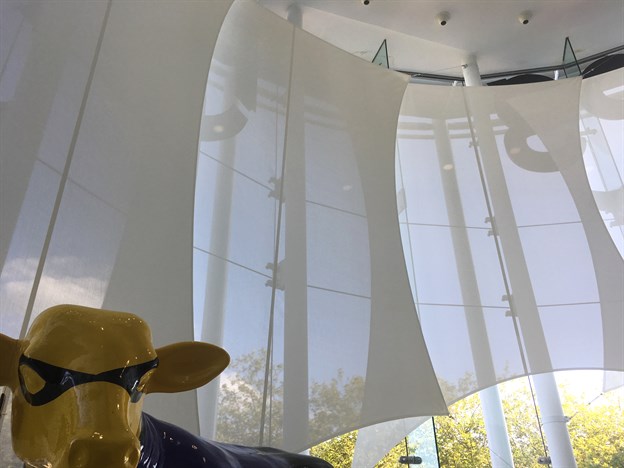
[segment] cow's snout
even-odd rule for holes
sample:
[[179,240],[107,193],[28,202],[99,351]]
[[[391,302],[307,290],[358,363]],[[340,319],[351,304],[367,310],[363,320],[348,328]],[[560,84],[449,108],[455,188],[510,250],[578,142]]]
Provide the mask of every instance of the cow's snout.
[[97,435],[94,437],[78,439],[71,442],[68,455],[68,465],[72,468],[100,468],[104,467],[117,468],[136,468],[140,457],[139,440],[128,438],[129,439],[111,440],[98,439]]

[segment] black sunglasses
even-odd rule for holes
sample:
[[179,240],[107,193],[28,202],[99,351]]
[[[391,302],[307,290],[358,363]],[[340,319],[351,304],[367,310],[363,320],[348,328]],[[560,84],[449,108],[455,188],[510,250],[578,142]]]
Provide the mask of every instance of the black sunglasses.
[[[19,368],[18,373],[21,391],[26,401],[33,406],[41,406],[57,398],[64,392],[77,385],[93,382],[108,382],[124,388],[130,396],[130,402],[137,403],[143,394],[137,387],[144,374],[158,366],[158,358],[144,363],[115,369],[96,374],[81,372],[55,366],[33,358],[28,357],[22,354],[19,360]],[[44,388],[35,393],[28,392],[21,370],[21,366],[27,366],[39,375],[45,382]]]

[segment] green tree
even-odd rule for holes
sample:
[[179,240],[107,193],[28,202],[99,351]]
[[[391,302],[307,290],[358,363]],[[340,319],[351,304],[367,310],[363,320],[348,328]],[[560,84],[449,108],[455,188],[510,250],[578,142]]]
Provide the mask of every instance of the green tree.
[[[575,455],[579,468],[624,468],[624,389],[601,396],[589,405],[589,399],[563,387],[561,393],[565,414],[571,417],[568,427]],[[220,409],[217,427],[218,440],[233,441],[249,445],[256,445],[258,441],[265,368],[265,351],[259,350],[236,359],[222,379],[219,401]],[[442,467],[463,468],[492,466],[479,397],[474,393],[452,405],[449,416],[435,418],[439,454]],[[344,427],[355,427],[359,416],[365,381],[359,376],[346,377],[340,370],[333,379],[325,382],[312,382],[309,395],[310,437],[317,440]],[[516,379],[499,386],[515,466],[523,468],[540,468],[538,457],[544,455],[544,449],[532,396],[526,379]],[[358,432],[353,431],[319,444],[310,450],[311,454],[329,461],[337,468],[351,468]],[[270,380],[270,395],[266,428],[271,437],[271,445],[280,445],[282,433],[283,370],[281,364],[273,367]],[[378,468],[399,468],[398,458],[406,454],[405,441],[401,440],[377,465]],[[474,377],[468,374],[456,385],[440,382],[445,395],[462,395],[474,387]],[[418,454],[419,448],[415,441],[408,444],[410,454]]]
[[312,383],[310,391],[310,434],[312,439],[321,439],[329,434],[334,433],[345,427],[352,427],[356,425],[359,419],[364,390],[364,379],[359,376],[354,376],[347,380],[342,370],[338,370],[337,376],[328,382],[318,383]]
[[329,462],[336,468],[350,468],[353,462],[353,459],[357,437],[357,431],[353,431],[351,432],[338,436],[320,444],[310,449],[310,454],[323,459]]
[[[589,405],[588,398],[575,392],[567,387],[560,388],[564,413],[571,417],[568,427],[575,457],[579,468],[624,468],[624,390],[620,389],[601,396]],[[490,458],[478,395],[472,395],[450,406],[450,417],[435,417],[440,457],[442,467],[491,466]],[[540,468],[537,459],[545,453],[532,396],[526,379],[518,379],[499,386],[515,466],[525,468]]]
[[[353,431],[346,434],[333,438],[310,449],[310,454],[323,459],[331,463],[336,468],[349,468],[352,466],[358,431]],[[379,461],[376,467],[391,468],[404,468],[407,466],[398,463],[399,458],[407,454],[404,440],[398,444]],[[410,454],[413,453],[414,448],[410,446]]]
[[[222,375],[219,396],[219,410],[215,437],[219,440],[247,445],[258,445],[264,390],[265,366],[266,352],[261,349],[237,358],[230,366],[227,372]],[[346,377],[340,369],[334,378],[325,382],[312,382],[310,386],[309,401],[309,424],[310,438],[319,440],[328,435],[337,432],[343,427],[356,426],[359,417],[365,382],[361,376]],[[282,440],[283,396],[283,365],[272,366],[269,382],[269,397],[267,401],[265,428],[266,433],[271,435],[266,438],[268,445],[279,446]],[[332,451],[350,451],[352,460],[354,443],[350,449],[344,448],[339,444],[348,443],[351,436],[346,435],[336,441],[336,449],[327,447]]]
[[[243,355],[235,360],[226,373],[222,376],[218,402],[219,408],[216,430],[216,439],[218,440],[253,446],[259,444],[259,430],[261,419],[265,369],[265,351],[261,349],[255,352]],[[270,445],[277,445],[282,439],[282,400],[283,394],[282,383],[282,365],[273,367],[270,380],[271,390],[271,397],[267,411],[267,420],[266,429]]]
[[564,392],[563,397],[564,412],[570,417],[568,427],[574,452],[579,468],[596,468],[600,467],[617,468],[624,468],[624,393],[623,388],[600,396],[593,401],[587,401],[587,398],[576,396],[568,392]]
[[[399,462],[400,456],[413,455],[417,452],[417,448],[415,444],[408,442],[406,447],[405,439],[402,439],[396,446],[377,463],[376,468],[406,468],[408,465],[400,464]],[[411,465],[415,467],[420,465]]]
[[501,384],[499,389],[506,421],[509,438],[514,464],[519,467],[538,468],[544,466],[537,463],[538,458],[545,455],[544,444],[541,437],[539,425],[535,408],[527,379],[523,378]]
[[491,465],[484,422],[482,417],[479,397],[475,394],[465,398],[456,403],[449,408],[450,415],[435,418],[437,439],[441,466],[456,467],[486,467]]

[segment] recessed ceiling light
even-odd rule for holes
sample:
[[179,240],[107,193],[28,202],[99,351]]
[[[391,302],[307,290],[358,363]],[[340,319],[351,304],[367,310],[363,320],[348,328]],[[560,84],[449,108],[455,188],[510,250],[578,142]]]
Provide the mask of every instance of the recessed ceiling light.
[[223,125],[218,124],[213,127],[213,131],[216,133],[222,133],[225,129]]
[[530,11],[524,11],[519,15],[518,20],[521,24],[525,25],[529,23],[532,17],[532,12]]
[[448,171],[453,170],[454,166],[453,164],[449,163],[446,164],[442,166],[443,170]]
[[436,17],[436,19],[437,23],[441,26],[445,26],[448,22],[450,18],[450,14],[446,11],[444,11],[439,13]]

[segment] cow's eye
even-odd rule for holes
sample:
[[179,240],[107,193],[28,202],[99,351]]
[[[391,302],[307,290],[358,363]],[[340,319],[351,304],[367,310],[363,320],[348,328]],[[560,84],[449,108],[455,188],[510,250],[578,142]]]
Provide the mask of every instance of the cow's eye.
[[26,390],[31,394],[35,394],[42,390],[46,383],[44,379],[30,367],[22,365],[20,366],[20,370]]
[[146,385],[148,382],[151,376],[156,369],[152,369],[143,374],[136,388],[137,391],[142,393],[145,389]]

